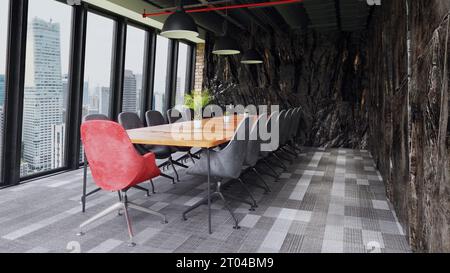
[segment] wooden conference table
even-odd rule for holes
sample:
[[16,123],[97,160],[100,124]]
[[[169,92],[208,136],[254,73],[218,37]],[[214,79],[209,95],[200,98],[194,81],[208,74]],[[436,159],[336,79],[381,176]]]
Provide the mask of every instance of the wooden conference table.
[[223,117],[219,117],[203,119],[201,127],[197,128],[194,125],[194,121],[177,122],[177,123],[127,130],[132,143],[139,144],[173,146],[192,147],[201,148],[206,151],[208,166],[207,186],[208,208],[208,218],[209,232],[211,235],[211,202],[210,198],[211,190],[210,163],[210,150],[215,147],[231,140],[240,122],[244,116],[242,115],[236,115],[231,117],[229,122],[225,122]]

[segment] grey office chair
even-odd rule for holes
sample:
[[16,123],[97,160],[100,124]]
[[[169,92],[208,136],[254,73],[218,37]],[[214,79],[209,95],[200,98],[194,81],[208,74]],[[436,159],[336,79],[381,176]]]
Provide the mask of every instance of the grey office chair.
[[202,114],[203,116],[203,118],[210,118],[223,116],[223,111],[221,107],[217,105],[209,105],[205,107]]
[[[285,167],[283,163],[277,160],[278,161],[271,162],[269,161],[271,157],[272,155],[273,157],[273,151],[277,149],[278,147],[279,146],[275,147],[271,147],[272,149],[273,150],[260,150],[260,161],[267,166],[269,171],[270,170],[273,174],[273,175],[267,172],[265,172],[265,174],[272,177],[276,180],[278,180],[278,179],[281,174],[276,171],[272,164],[284,169],[285,169]],[[272,133],[272,128],[275,126],[278,119],[279,113],[278,111],[274,111],[268,116],[267,120],[264,125],[265,130],[267,134],[271,135]],[[266,140],[262,140],[261,137],[261,133],[259,134],[260,142],[260,146],[264,143],[266,147],[265,148],[267,149],[268,144],[270,143],[271,139]],[[272,134],[272,138],[274,137]]]
[[291,121],[291,129],[289,133],[289,138],[287,144],[288,147],[292,149],[295,153],[300,152],[301,152],[301,148],[298,148],[296,140],[297,140],[298,129],[299,127],[301,115],[301,109],[302,108],[298,107],[294,109],[293,114]]
[[294,109],[290,108],[286,113],[285,117],[283,122],[284,122],[282,134],[283,136],[282,141],[282,145],[280,145],[279,152],[283,153],[282,159],[283,158],[288,161],[292,164],[295,157],[297,157],[297,154],[289,149],[288,142],[289,142],[290,134],[292,126],[292,122],[294,113]]
[[253,124],[250,133],[244,161],[243,166],[244,164],[244,170],[242,176],[247,173],[251,171],[255,173],[260,181],[263,183],[263,186],[256,184],[251,184],[261,188],[267,193],[271,191],[270,188],[256,167],[258,162],[260,158],[261,144],[260,139],[258,133],[259,127],[264,116],[265,115],[260,115],[257,119]]
[[297,113],[296,108],[292,108],[287,112],[285,121],[284,136],[284,142],[280,149],[281,150],[288,154],[294,156],[296,159],[298,156],[297,152],[292,148],[291,143],[292,136],[295,128],[295,123],[294,121],[296,118]]
[[284,147],[286,140],[286,124],[288,113],[289,110],[282,110],[275,121],[278,123],[279,133],[279,144],[278,149],[277,149],[271,153],[272,157],[273,155],[283,167],[286,171],[287,167],[283,164],[282,160],[285,160],[293,164],[293,160],[289,157],[285,156],[283,152],[282,147]]
[[[182,111],[177,110],[179,109],[172,108],[172,109],[167,110],[166,115],[167,113],[167,119],[170,124],[178,122],[188,121],[192,120],[193,116],[193,112],[191,109],[185,108],[184,107]],[[180,152],[185,152],[186,154],[177,160],[177,162],[186,158],[187,157],[193,162],[191,163],[195,163],[194,158],[199,159],[199,156],[191,152],[191,147],[184,147],[180,146],[175,148]],[[188,168],[185,164],[181,167]]]
[[[134,145],[136,149],[142,155],[152,151],[157,159],[167,159],[167,161],[162,164],[158,167],[164,166],[168,164],[172,165],[173,170],[176,175],[178,181],[178,174],[172,162],[171,153],[172,155],[173,151],[170,147],[166,146],[156,145]],[[123,112],[119,114],[118,119],[119,123],[127,130],[133,129],[140,128],[144,127],[143,123],[137,114],[133,112]],[[175,184],[175,181],[173,177],[165,174],[161,172],[161,176],[172,180],[172,183]],[[152,189],[154,189],[153,184],[152,185]]]
[[[167,124],[166,121],[163,116],[159,111],[154,110],[150,110],[145,113],[145,115],[147,126],[155,126]],[[170,164],[173,164],[184,168],[188,168],[189,167],[179,162],[182,159],[184,159],[184,157],[181,158],[176,160],[172,158],[170,158]],[[172,151],[174,153],[180,151],[179,147],[169,147]],[[189,146],[188,148],[181,149],[181,151],[189,152],[187,156],[191,157]]]
[[188,121],[192,119],[192,117],[190,109],[185,108],[181,111],[175,108],[170,108],[172,109],[167,110],[166,115],[167,113],[167,119],[169,123],[173,123],[177,122]]
[[[228,204],[221,189],[223,179],[235,180],[239,181],[244,190],[249,194],[253,201],[250,205],[252,211],[256,207],[256,203],[248,189],[240,177],[248,143],[249,123],[249,118],[245,118],[240,123],[233,137],[226,147],[220,151],[210,150],[210,176],[219,179],[216,183],[216,190],[211,194],[211,198],[220,198],[225,204],[225,208],[229,211],[235,222],[234,228],[239,228],[237,219]],[[200,160],[196,162],[196,164],[188,169],[189,174],[195,175],[208,176],[208,164],[206,156],[202,156]],[[183,213],[183,217],[186,221],[186,214],[196,208],[208,202],[207,196],[192,206]],[[231,199],[237,199],[233,196],[226,196]]]

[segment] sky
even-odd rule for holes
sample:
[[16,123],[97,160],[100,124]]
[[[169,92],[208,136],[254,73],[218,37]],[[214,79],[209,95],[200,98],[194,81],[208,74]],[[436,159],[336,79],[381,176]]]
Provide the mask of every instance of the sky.
[[7,26],[8,0],[0,0],[0,74],[4,74],[5,73],[6,53],[5,55],[6,49]]
[[[97,86],[110,86],[111,57],[113,33],[113,20],[92,13],[88,13],[88,22],[86,50],[85,79],[89,81],[90,88]],[[66,74],[68,70],[70,44],[71,12],[71,7],[63,3],[60,3],[53,0],[29,0],[29,19],[36,17],[47,20],[51,20],[60,24],[61,48],[61,56],[62,74]],[[142,30],[129,26],[127,33],[126,69],[131,69],[136,74],[141,74],[143,65],[144,47],[145,36]],[[8,5],[9,0],[0,0],[0,74],[5,74],[6,45]],[[157,44],[158,52],[163,53],[164,56],[157,56],[155,66],[158,74],[165,74],[167,57],[166,53],[167,43],[164,39],[157,39],[162,42]],[[165,83],[159,82],[155,82],[155,87],[165,85]],[[185,62],[185,58],[181,58],[180,62]],[[181,65],[185,66],[187,64],[183,63]]]

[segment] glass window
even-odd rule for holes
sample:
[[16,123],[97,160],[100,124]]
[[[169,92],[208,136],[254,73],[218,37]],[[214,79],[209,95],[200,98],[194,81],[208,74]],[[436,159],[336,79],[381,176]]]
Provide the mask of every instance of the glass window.
[[190,70],[188,62],[189,58],[190,49],[188,45],[183,43],[179,43],[178,58],[177,71],[175,95],[175,105],[184,105],[184,96],[188,90],[186,90],[190,87],[186,85],[187,79],[189,75],[187,74]]
[[127,112],[134,112],[139,114],[141,113],[142,83],[142,77],[144,60],[145,38],[146,32],[143,30],[132,26],[128,26],[127,31],[125,63],[124,81],[123,92],[122,111]]
[[[8,9],[9,0],[0,0],[0,155],[2,154],[3,143],[4,121],[4,114],[5,92],[5,83],[6,53],[7,37],[8,17],[9,7]],[[0,169],[2,165],[2,157],[0,156]]]
[[113,41],[114,21],[108,18],[92,13],[88,13],[87,24],[85,63],[83,94],[83,117],[89,114],[103,114],[108,116],[110,103],[110,83]]
[[[89,12],[87,20],[86,48],[85,57],[84,83],[83,86],[83,96],[82,117],[91,114],[103,114],[109,117],[110,97],[110,83],[113,41],[114,21],[108,18]],[[80,162],[82,162],[84,154],[82,146],[80,148]]]
[[158,35],[157,37],[156,46],[155,71],[154,82],[153,99],[153,103],[152,107],[154,110],[163,111],[165,103],[165,97],[167,74],[168,57],[169,45],[169,39]]
[[67,101],[67,83],[65,79],[68,72],[72,7],[53,0],[30,0],[28,11],[28,26],[26,56],[25,87],[23,118],[21,177],[57,168],[64,167],[65,132]]

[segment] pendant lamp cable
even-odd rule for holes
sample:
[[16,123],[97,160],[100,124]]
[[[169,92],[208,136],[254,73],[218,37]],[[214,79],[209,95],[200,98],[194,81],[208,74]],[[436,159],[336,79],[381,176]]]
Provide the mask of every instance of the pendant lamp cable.
[[252,18],[251,20],[250,31],[251,37],[250,44],[250,48],[253,48],[255,46],[254,35],[255,34],[254,31],[255,33],[254,28],[254,22]]
[[182,11],[183,10],[182,5],[182,0],[177,0],[176,3],[177,11]]
[[[228,9],[225,9],[225,17],[223,25],[223,30],[222,28],[223,34],[223,36],[226,36],[227,32],[228,24]],[[228,1],[226,4],[226,7],[228,7]]]

